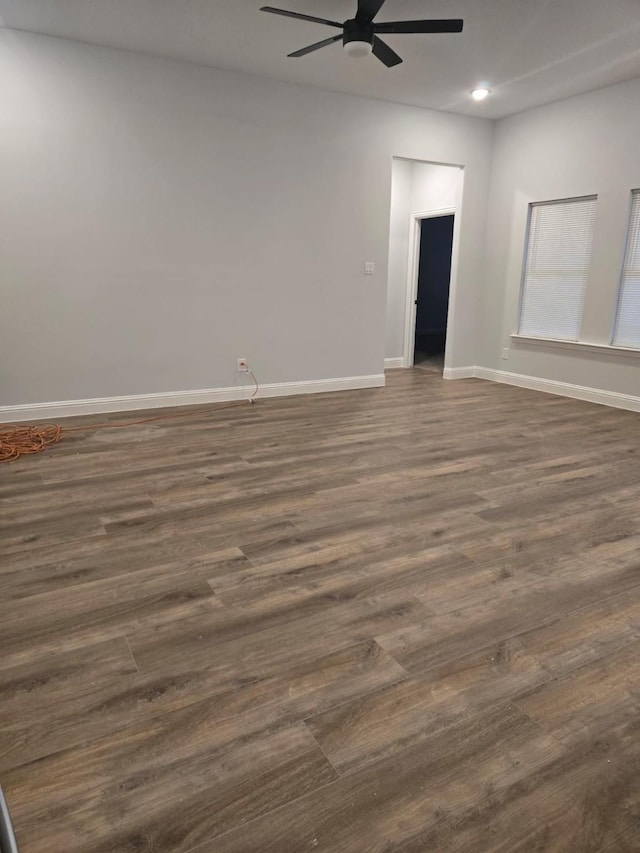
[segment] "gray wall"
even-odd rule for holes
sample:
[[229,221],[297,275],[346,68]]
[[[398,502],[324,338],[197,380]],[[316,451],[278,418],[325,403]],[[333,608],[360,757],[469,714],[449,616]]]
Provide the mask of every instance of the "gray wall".
[[[45,37],[4,31],[0,33],[0,253],[4,304],[0,319],[0,405],[233,386],[237,357],[247,357],[264,383],[379,374],[383,370],[392,156],[455,163],[465,167],[459,263],[449,355],[452,367],[475,361],[483,238],[493,126],[491,122],[319,91],[244,75]],[[376,261],[376,277],[363,277],[364,260]]]
[[385,358],[400,358],[403,354],[408,265],[409,215],[411,204],[412,176],[412,162],[405,160],[393,159],[392,168],[391,207],[389,237],[388,272],[385,351]]
[[[599,195],[591,269],[586,292],[581,341],[606,347],[610,344],[629,213],[631,189],[640,187],[640,79],[542,107],[496,123],[488,222],[482,333],[476,363],[484,367],[624,394],[640,395],[640,357],[606,349],[538,343],[511,342],[510,335],[518,329],[518,306],[528,206],[530,202],[594,194]],[[502,347],[511,347],[508,361],[501,359]]]

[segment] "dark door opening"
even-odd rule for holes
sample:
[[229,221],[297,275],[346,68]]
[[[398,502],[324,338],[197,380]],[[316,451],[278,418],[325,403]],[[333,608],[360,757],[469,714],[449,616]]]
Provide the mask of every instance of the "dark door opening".
[[415,335],[414,344],[414,366],[437,369],[441,372],[444,366],[444,356],[446,337],[454,221],[454,214],[427,218],[421,220]]

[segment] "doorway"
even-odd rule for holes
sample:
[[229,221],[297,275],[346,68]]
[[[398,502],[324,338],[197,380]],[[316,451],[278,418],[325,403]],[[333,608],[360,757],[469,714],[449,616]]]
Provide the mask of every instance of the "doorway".
[[415,298],[414,302],[415,316],[413,343],[413,365],[425,369],[443,373],[447,325],[454,226],[454,213],[448,213],[419,219],[419,235],[418,242]]
[[[460,222],[464,171],[459,166],[393,158],[392,167],[385,345],[385,369],[413,367],[415,358],[418,365],[423,363],[422,354],[439,357],[438,366],[441,376],[442,346],[446,340],[446,368],[451,355],[456,324],[456,288]],[[432,262],[438,267],[438,250],[444,242],[446,263],[443,283],[439,288],[444,297],[431,299],[426,285],[417,286],[420,267],[427,270]],[[447,218],[449,234],[427,241],[431,227],[426,220]],[[423,222],[425,234],[424,242],[433,244],[434,253],[423,247],[423,261],[420,265]],[[417,314],[418,295],[425,307]],[[416,328],[420,335],[416,342]]]

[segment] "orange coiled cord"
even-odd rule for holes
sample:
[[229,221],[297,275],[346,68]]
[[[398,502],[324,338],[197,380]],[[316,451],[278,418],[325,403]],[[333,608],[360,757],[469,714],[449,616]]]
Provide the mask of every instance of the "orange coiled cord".
[[[69,428],[63,428],[55,424],[22,425],[0,424],[0,463],[13,461],[24,455],[42,452],[49,446],[56,444],[67,433],[100,429],[122,428],[150,423],[161,420],[192,416],[195,412],[191,410],[158,415],[122,423],[105,423],[91,424]],[[216,411],[232,408],[246,404],[246,399],[217,407]],[[259,390],[259,385],[253,372],[248,370],[255,384],[255,388],[248,402],[252,404]]]
[[22,455],[41,452],[47,447],[56,443],[60,440],[62,433],[62,428],[54,424],[41,424],[37,426],[7,425],[0,424],[0,462],[11,461],[18,458]]

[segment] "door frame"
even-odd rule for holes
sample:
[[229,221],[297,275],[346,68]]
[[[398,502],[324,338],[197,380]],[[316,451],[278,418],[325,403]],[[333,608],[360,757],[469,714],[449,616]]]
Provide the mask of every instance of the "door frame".
[[449,289],[453,275],[454,251],[458,210],[454,207],[443,208],[411,213],[409,225],[409,253],[407,269],[407,279],[405,313],[405,325],[403,363],[403,367],[408,368],[414,366],[415,338],[415,330],[417,314],[417,308],[416,304],[418,289],[421,226],[422,220],[452,215],[454,216],[454,239],[452,243],[452,256]]

